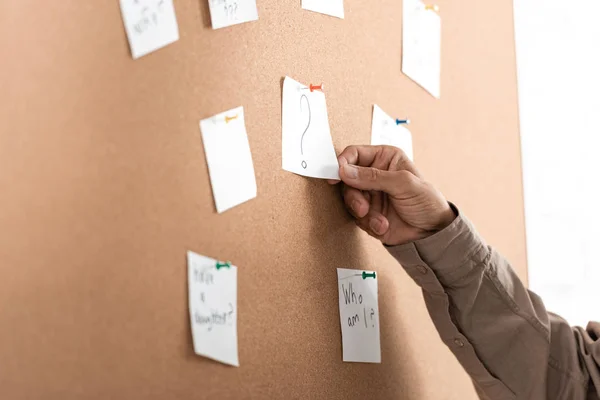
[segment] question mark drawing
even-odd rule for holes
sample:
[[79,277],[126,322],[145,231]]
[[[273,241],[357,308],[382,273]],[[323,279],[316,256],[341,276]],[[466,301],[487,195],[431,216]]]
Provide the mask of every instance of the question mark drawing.
[[[305,94],[303,94],[300,99],[300,109],[302,113],[302,100],[306,98],[306,103],[308,107],[308,122],[304,131],[301,138],[301,145],[300,143],[301,154],[303,157],[303,141],[304,137],[310,126],[311,120],[311,111],[310,104],[308,98]],[[307,164],[305,160],[302,160],[301,164],[304,169],[308,168],[307,167]]]
[[229,303],[230,310],[228,314],[229,314],[229,325],[233,324],[232,323],[232,317],[234,310],[232,303]]

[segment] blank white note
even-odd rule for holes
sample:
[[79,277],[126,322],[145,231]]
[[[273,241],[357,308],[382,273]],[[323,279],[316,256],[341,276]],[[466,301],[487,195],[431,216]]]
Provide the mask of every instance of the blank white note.
[[213,29],[217,29],[250,21],[254,21],[258,19],[258,14],[256,0],[208,0],[210,10],[212,26]]
[[237,267],[224,263],[217,264],[217,260],[188,251],[188,267],[189,307],[194,349],[196,354],[230,365],[239,366],[237,331]]
[[254,169],[244,119],[244,111],[242,106],[200,121],[200,125],[215,203],[217,211],[221,213],[233,207],[256,197],[257,191]]
[[413,149],[411,132],[403,125],[397,125],[395,120],[388,115],[378,106],[374,105],[373,109],[372,128],[371,145],[388,145],[397,147],[403,150],[412,161],[413,159]]
[[343,362],[351,362],[381,363],[380,335],[378,303],[378,291],[377,276],[375,272],[337,268],[339,295],[339,303],[343,350]]
[[131,49],[132,57],[136,59],[174,42],[179,39],[178,26],[174,9],[173,0],[120,0],[120,5],[125,28]]
[[440,96],[441,42],[441,18],[435,10],[427,8],[421,0],[404,0],[403,15],[403,43],[402,72],[438,99]]
[[282,166],[284,170],[309,177],[328,179],[339,179],[339,166],[332,140],[329,126],[325,94],[317,90],[312,91],[307,87],[286,76],[283,87],[282,114]]
[[344,7],[343,0],[302,0],[302,7],[303,9],[320,13],[344,19]]

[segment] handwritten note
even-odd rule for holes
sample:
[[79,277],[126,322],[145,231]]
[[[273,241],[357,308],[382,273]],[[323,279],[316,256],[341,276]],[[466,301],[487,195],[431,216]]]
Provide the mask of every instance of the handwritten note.
[[254,21],[258,19],[258,14],[256,0],[208,0],[210,11],[213,30],[250,21]]
[[254,169],[244,119],[244,111],[242,106],[200,121],[200,125],[213,193],[217,212],[221,213],[233,207],[256,197],[257,191]]
[[403,125],[397,125],[395,120],[388,115],[378,106],[374,104],[373,111],[371,145],[388,145],[397,147],[403,150],[412,161],[413,159],[413,149],[411,132]]
[[338,279],[340,318],[342,332],[343,362],[358,362],[381,363],[380,335],[378,303],[378,293],[377,274],[374,272],[337,268]]
[[324,14],[344,19],[344,7],[343,0],[302,0],[302,9],[308,10]]
[[194,349],[196,354],[210,358],[223,363],[239,367],[237,332],[237,267],[223,263],[218,264],[217,260],[188,251],[188,267],[189,307]]
[[174,42],[179,39],[178,26],[174,9],[173,0],[120,0],[120,5],[125,28],[130,46],[132,57],[136,59]]
[[282,166],[284,170],[309,177],[328,179],[339,179],[339,166],[331,137],[326,104],[324,92],[316,90],[312,91],[307,87],[286,76],[283,87],[282,114]]
[[427,8],[421,0],[404,0],[403,15],[403,48],[402,71],[436,98],[440,98],[441,41],[441,18],[435,10]]

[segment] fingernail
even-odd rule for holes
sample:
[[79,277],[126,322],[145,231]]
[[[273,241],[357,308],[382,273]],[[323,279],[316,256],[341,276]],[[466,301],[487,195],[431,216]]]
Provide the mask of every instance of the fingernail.
[[338,158],[338,162],[340,165],[344,165],[348,163],[346,159],[344,158],[346,157],[341,156],[339,157]]
[[344,173],[348,178],[354,179],[358,178],[358,168],[352,165],[348,164],[345,164],[343,165]]
[[379,234],[381,233],[382,224],[380,220],[376,218],[372,218],[369,222],[369,225],[371,229],[374,233]]

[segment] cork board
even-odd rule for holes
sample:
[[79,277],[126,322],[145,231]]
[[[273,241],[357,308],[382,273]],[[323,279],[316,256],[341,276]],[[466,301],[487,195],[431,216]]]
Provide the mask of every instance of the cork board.
[[[302,82],[325,83],[332,135],[337,151],[350,144],[369,143],[372,106],[375,102],[390,114],[410,117],[416,160],[422,172],[472,219],[489,242],[510,258],[521,276],[526,276],[512,9],[511,2],[440,1],[443,34],[442,99],[437,101],[401,73],[401,1],[370,2],[347,0],[345,21],[301,10],[299,1],[258,0],[259,21],[212,32],[206,0],[175,1],[181,40],[137,61],[131,60],[117,0],[104,2],[7,0],[0,7],[0,327],[0,386],[4,399],[252,399],[280,398],[475,399],[471,383],[433,329],[418,288],[378,243],[359,231],[345,212],[336,187],[281,171],[281,80],[286,74]],[[233,261],[239,268],[239,320],[240,368],[231,368],[193,354],[187,305],[186,250]],[[243,104],[258,184],[258,198],[218,216],[215,211],[197,121]],[[335,267],[374,269],[379,273],[382,365],[342,363]]]

